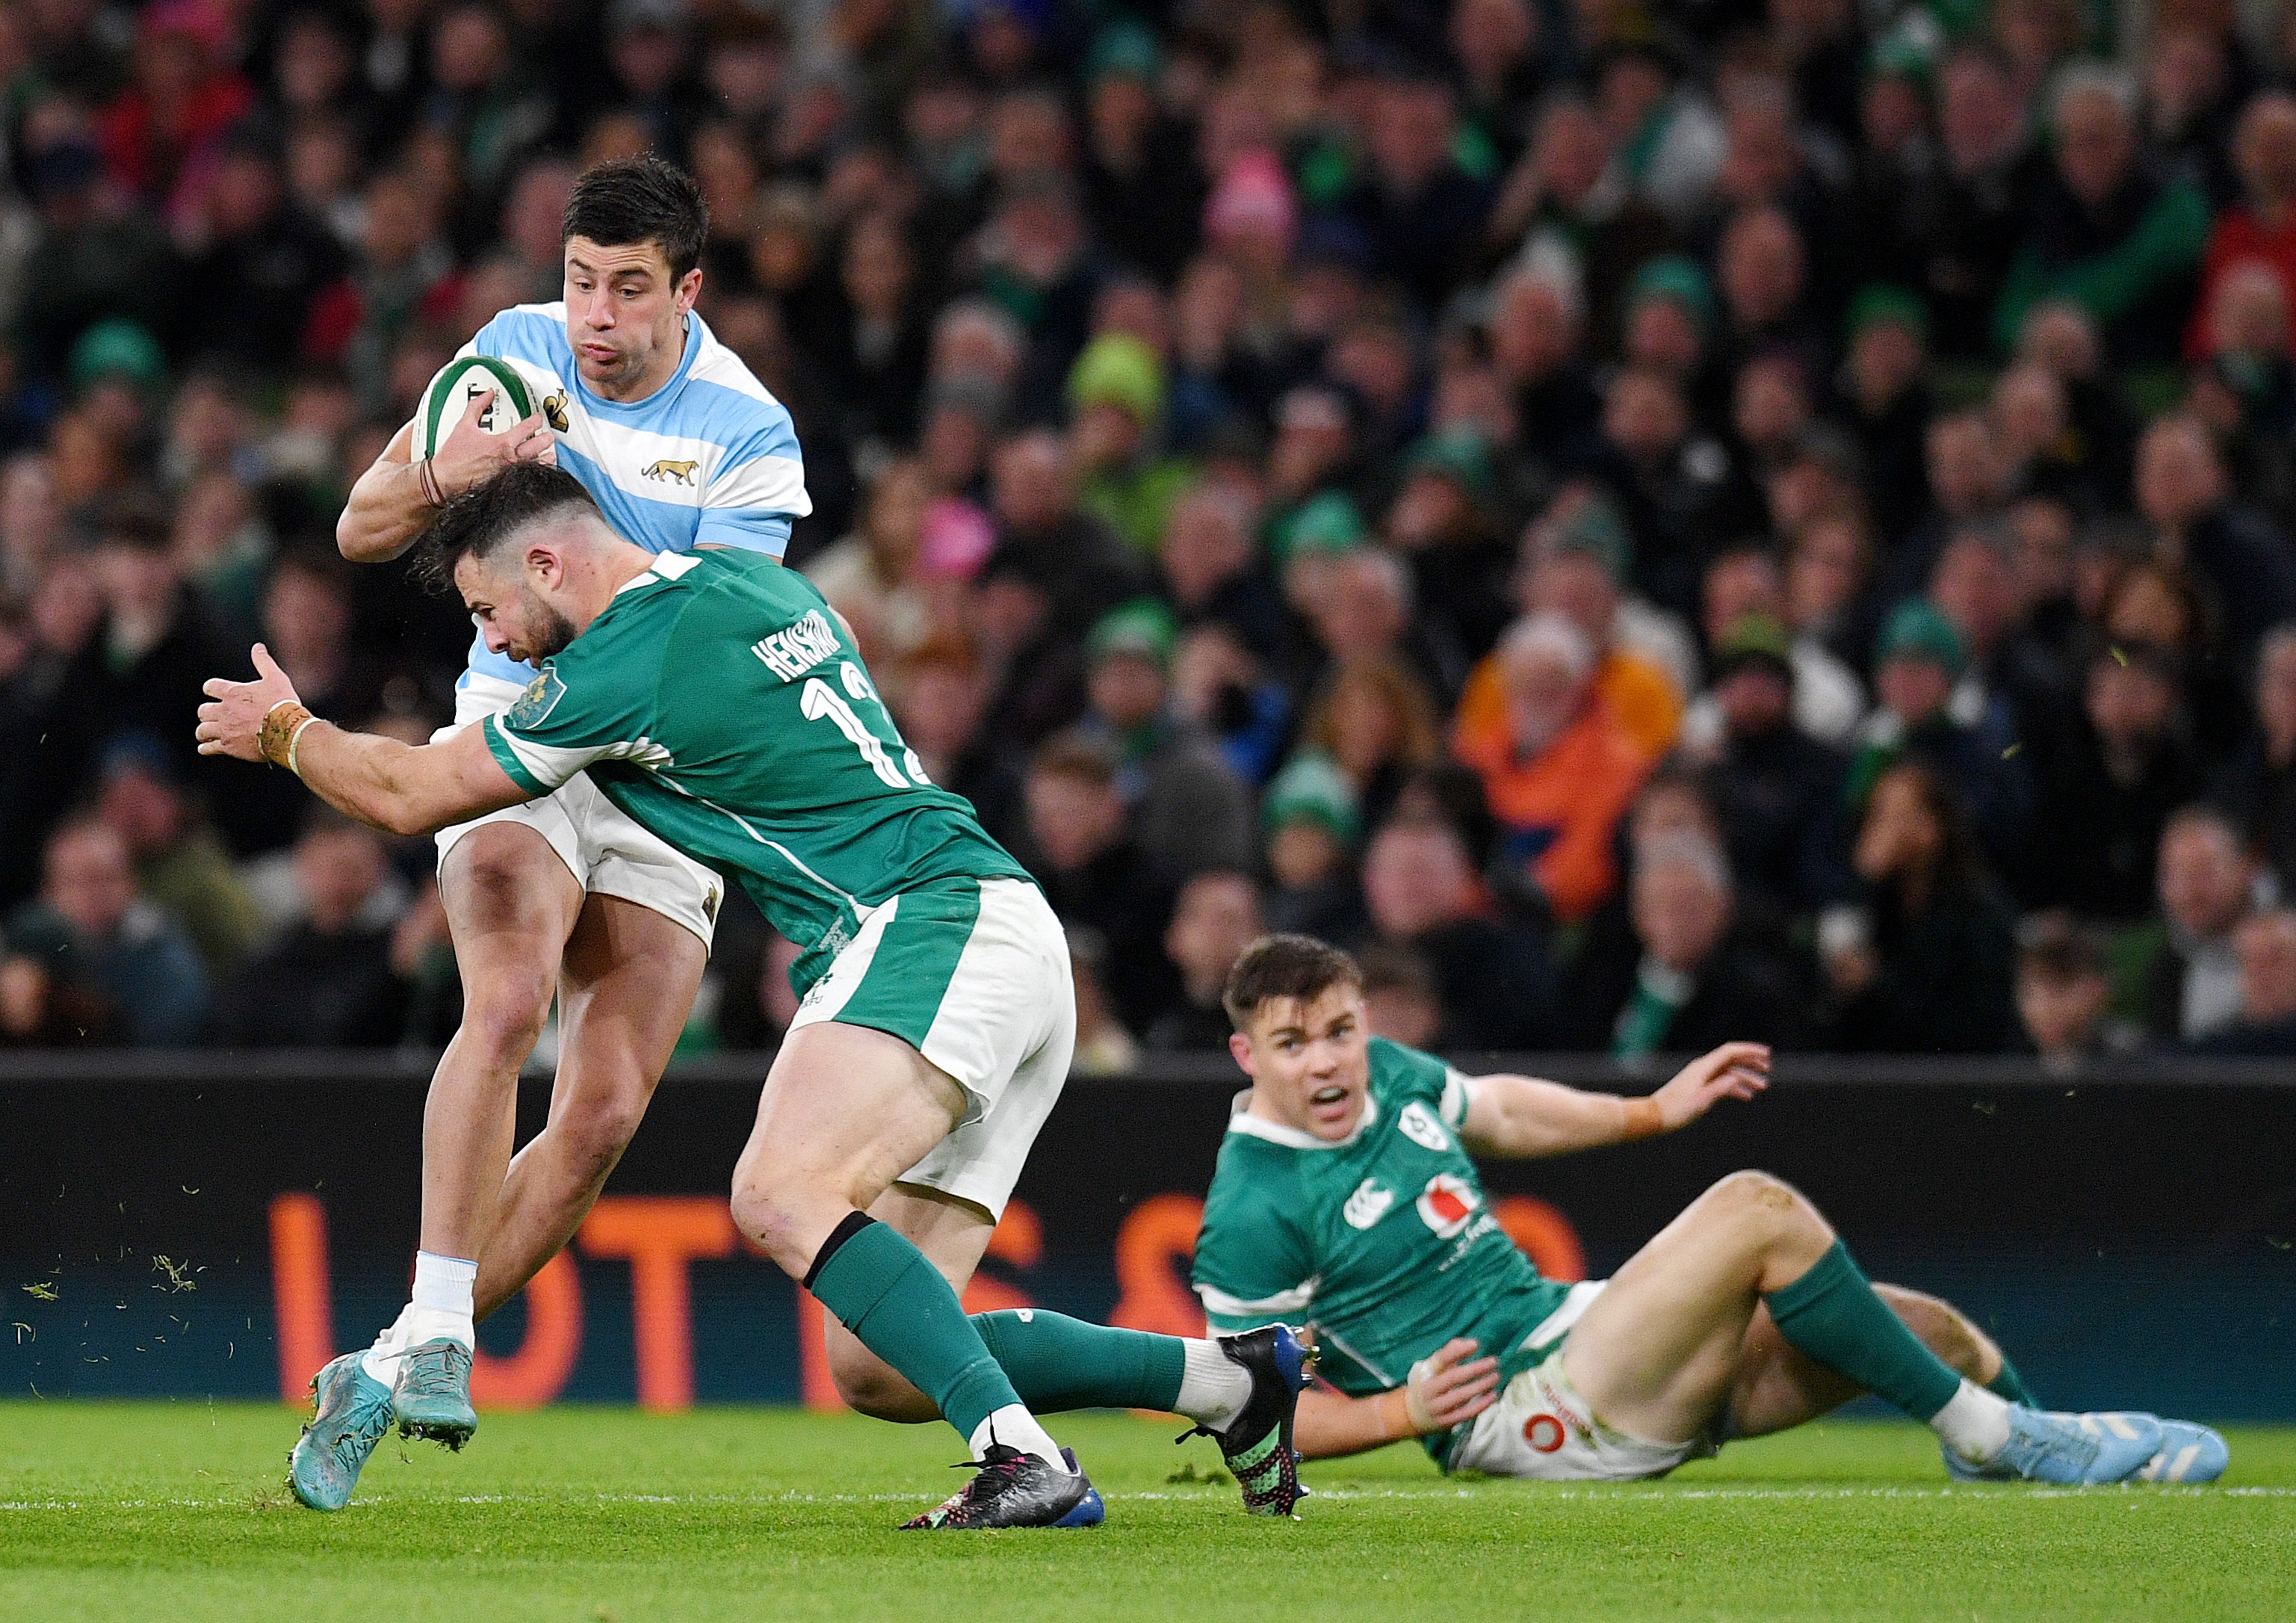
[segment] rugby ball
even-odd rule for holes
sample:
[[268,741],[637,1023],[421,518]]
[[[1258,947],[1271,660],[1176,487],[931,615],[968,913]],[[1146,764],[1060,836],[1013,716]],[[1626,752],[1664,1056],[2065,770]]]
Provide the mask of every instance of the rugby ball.
[[[565,425],[565,391],[556,380],[533,367],[499,357],[472,356],[455,359],[441,369],[426,387],[418,402],[413,425],[412,455],[418,460],[434,455],[463,417],[478,410],[480,430],[489,434],[505,433],[541,409],[553,429]],[[494,395],[481,411],[478,402],[491,390]]]

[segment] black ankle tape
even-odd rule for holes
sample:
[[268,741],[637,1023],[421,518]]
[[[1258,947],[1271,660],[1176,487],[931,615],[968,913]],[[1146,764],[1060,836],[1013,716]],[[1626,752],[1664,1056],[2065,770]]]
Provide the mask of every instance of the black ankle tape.
[[865,1213],[857,1210],[849,1214],[835,1228],[822,1245],[801,1282],[805,1288],[811,1289],[823,1268],[838,1250],[865,1228],[876,1221]]

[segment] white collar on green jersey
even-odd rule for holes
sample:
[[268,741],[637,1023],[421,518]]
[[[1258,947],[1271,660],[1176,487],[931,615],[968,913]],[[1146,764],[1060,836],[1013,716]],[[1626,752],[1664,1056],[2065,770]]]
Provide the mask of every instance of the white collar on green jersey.
[[689,553],[664,553],[657,555],[649,569],[634,577],[616,589],[614,595],[618,596],[639,587],[662,581],[675,581],[697,565],[700,560]]
[[1378,1120],[1379,1109],[1376,1098],[1366,1090],[1363,1111],[1354,1130],[1339,1141],[1326,1141],[1305,1131],[1249,1114],[1250,1088],[1234,1095],[1228,1130],[1253,1136],[1294,1150],[1340,1150],[1353,1144]]

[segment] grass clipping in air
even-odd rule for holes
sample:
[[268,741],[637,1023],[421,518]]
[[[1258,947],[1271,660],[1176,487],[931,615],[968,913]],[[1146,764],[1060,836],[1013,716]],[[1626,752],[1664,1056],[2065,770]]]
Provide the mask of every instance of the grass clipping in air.
[[2285,1619],[2296,1616],[2296,1430],[2235,1430],[2233,1473],[2223,1488],[2048,1490],[1948,1483],[1929,1433],[1908,1425],[1844,1422],[1728,1450],[1660,1484],[1612,1488],[1445,1480],[1412,1447],[1307,1468],[1315,1492],[1292,1522],[1244,1517],[1232,1485],[1186,1480],[1219,1470],[1209,1441],[1174,1449],[1168,1424],[1104,1414],[1054,1420],[1108,1498],[1108,1524],[1089,1531],[896,1535],[893,1526],[957,1485],[962,1446],[947,1429],[767,1410],[718,1410],[662,1418],[615,1408],[488,1415],[465,1455],[419,1446],[379,1450],[349,1510],[330,1517],[302,1511],[281,1490],[282,1462],[299,1418],[278,1406],[0,1403],[0,1616],[32,1619],[472,1618],[486,1619],[843,1620],[1218,1620],[1681,1619]]

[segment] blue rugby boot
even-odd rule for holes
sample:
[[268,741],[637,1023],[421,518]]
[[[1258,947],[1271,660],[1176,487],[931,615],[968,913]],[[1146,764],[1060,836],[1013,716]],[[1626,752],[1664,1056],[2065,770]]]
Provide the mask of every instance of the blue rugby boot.
[[2044,1412],[2013,1404],[2010,1439],[1996,1459],[1978,1470],[1988,1479],[2006,1478],[2065,1486],[2118,1482],[2128,1479],[2161,1452],[2164,1429],[2154,1415],[2135,1412],[2065,1413]]
[[1178,1441],[1199,1434],[1212,1437],[1221,1448],[1225,1463],[1238,1484],[1248,1513],[1287,1517],[1309,1490],[1300,1482],[1293,1438],[1298,1398],[1313,1375],[1315,1349],[1281,1324],[1242,1334],[1218,1338],[1223,1354],[1250,1374],[1252,1394],[1228,1427],[1216,1431],[1201,1424],[1182,1434]]
[[404,1349],[391,1400],[393,1412],[403,1436],[441,1442],[458,1452],[475,1432],[478,1421],[468,1393],[473,1357],[471,1349],[452,1338],[437,1338]]
[[362,1350],[343,1355],[329,1362],[310,1381],[316,1412],[289,1455],[288,1485],[296,1498],[308,1507],[324,1512],[340,1510],[349,1501],[365,1463],[393,1422],[391,1390],[365,1372]]
[[[1087,1480],[1086,1496],[1072,1511],[1052,1525],[1062,1529],[1100,1526],[1105,1521],[1105,1510],[1103,1499]],[[1072,1449],[1063,1447],[1062,1452],[1062,1457],[1070,1471],[1081,1476],[1082,1472]]]
[[2229,1463],[2228,1447],[2223,1437],[2214,1430],[2189,1422],[2164,1419],[2159,1422],[2162,1436],[2162,1447],[2129,1480],[2151,1483],[2194,1485],[2212,1482],[2222,1476]]

